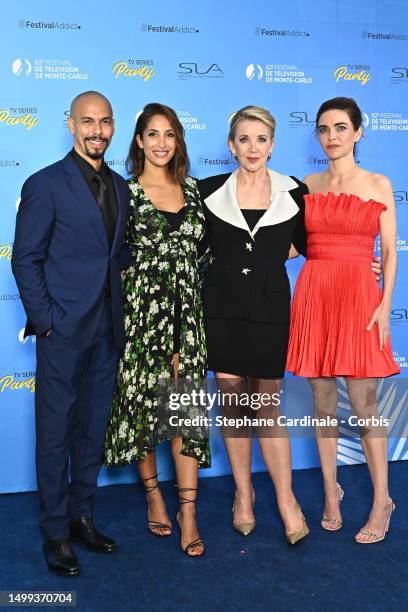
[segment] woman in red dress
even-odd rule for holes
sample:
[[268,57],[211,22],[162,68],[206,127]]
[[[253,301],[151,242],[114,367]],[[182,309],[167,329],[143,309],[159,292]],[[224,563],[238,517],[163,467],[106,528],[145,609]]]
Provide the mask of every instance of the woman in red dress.
[[[364,427],[360,428],[362,445],[374,488],[373,504],[367,522],[355,536],[356,542],[366,544],[381,541],[386,535],[394,505],[388,493],[387,434],[385,428],[371,425],[372,417],[377,416],[376,393],[378,378],[400,373],[393,358],[389,334],[389,317],[397,264],[395,208],[391,183],[385,176],[367,171],[357,166],[354,156],[355,146],[362,136],[362,114],[355,101],[349,98],[334,98],[323,103],[317,114],[316,127],[321,146],[328,158],[328,169],[321,173],[308,175],[304,180],[311,193],[306,196],[305,223],[308,235],[307,260],[297,282],[293,301],[287,369],[296,375],[308,377],[313,391],[316,418],[335,417],[337,402],[336,376],[344,376],[353,412],[365,420]],[[325,505],[321,524],[324,529],[335,531],[343,525],[339,506],[344,493],[336,479],[337,428],[317,427],[316,434],[324,481]],[[379,287],[370,266],[373,257],[374,239],[380,233],[383,268],[383,292]]]

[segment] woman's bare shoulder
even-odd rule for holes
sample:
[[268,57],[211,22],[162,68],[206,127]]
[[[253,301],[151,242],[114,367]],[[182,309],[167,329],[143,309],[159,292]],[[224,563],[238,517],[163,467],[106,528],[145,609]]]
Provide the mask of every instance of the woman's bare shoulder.
[[365,185],[365,190],[374,199],[381,202],[388,202],[392,199],[393,195],[392,186],[390,179],[386,176],[380,173],[371,172],[367,171],[363,171],[362,175],[361,175]]
[[322,183],[323,173],[313,173],[306,175],[302,180],[308,187],[310,192],[314,192],[319,190],[319,185]]

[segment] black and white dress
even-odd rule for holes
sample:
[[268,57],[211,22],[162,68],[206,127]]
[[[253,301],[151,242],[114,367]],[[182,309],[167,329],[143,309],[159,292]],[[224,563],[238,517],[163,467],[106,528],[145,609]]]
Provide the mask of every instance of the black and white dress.
[[[175,352],[179,353],[179,380],[201,383],[206,374],[206,350],[202,308],[199,260],[204,248],[206,222],[202,209],[196,181],[188,176],[182,185],[185,203],[183,208],[175,213],[157,210],[136,178],[130,180],[130,199],[126,238],[133,251],[132,264],[123,275],[123,285],[126,343],[118,368],[117,385],[112,404],[110,419],[105,438],[105,466],[123,466],[146,458],[158,443],[173,436],[161,407],[163,403],[163,393],[172,377],[172,357]],[[181,454],[197,459],[200,468],[210,467],[210,455],[208,433],[204,427],[191,427],[187,435],[182,435]],[[206,417],[206,406],[198,405],[189,416]]]
[[304,195],[308,192],[307,186],[293,177],[287,176],[268,170],[271,182],[271,205],[265,210],[241,210],[237,198],[237,172],[214,176],[199,181],[199,188],[205,211],[213,260],[205,274],[203,292],[204,315],[209,369],[241,376],[272,379],[283,378],[287,353],[290,313],[290,286],[285,265],[292,242],[300,253],[306,254],[306,234],[304,226]]

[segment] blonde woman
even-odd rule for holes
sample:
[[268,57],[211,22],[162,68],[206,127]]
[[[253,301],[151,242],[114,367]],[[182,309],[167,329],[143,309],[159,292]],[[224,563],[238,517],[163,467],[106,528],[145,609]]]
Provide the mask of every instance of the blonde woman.
[[[247,106],[238,111],[232,119],[228,140],[231,152],[238,164],[236,172],[210,177],[199,182],[199,186],[208,223],[213,262],[207,270],[204,282],[204,308],[209,369],[215,371],[220,391],[236,399],[223,407],[225,416],[278,416],[279,384],[284,374],[289,330],[290,290],[285,264],[293,242],[300,253],[305,251],[305,233],[303,223],[304,197],[308,188],[297,179],[268,169],[267,164],[274,146],[275,120],[268,110],[254,106]],[[287,541],[292,545],[309,535],[308,527],[292,490],[290,445],[285,428],[275,427],[256,429],[263,458],[275,487],[279,510],[284,524]],[[223,431],[236,489],[233,511],[233,527],[246,536],[255,529],[254,505],[255,495],[251,485],[251,461],[252,429],[248,426],[237,431],[226,426]],[[244,407],[244,397],[258,397],[259,392],[272,399],[256,412]]]

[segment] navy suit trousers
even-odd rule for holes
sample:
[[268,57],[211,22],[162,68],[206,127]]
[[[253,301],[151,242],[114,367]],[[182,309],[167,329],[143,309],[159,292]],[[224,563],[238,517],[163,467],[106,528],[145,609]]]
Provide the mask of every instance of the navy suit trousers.
[[77,349],[70,346],[68,339],[54,331],[48,336],[37,336],[36,408],[36,454],[37,480],[40,496],[40,523],[46,539],[53,540],[68,537],[70,521],[83,516],[92,517],[97,481],[102,459],[102,450],[115,384],[119,353],[114,341],[110,300],[105,300],[104,318],[101,334],[92,346],[86,349]]

